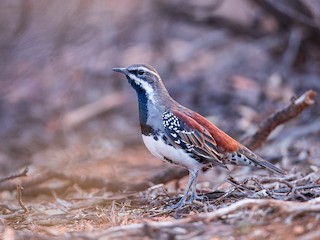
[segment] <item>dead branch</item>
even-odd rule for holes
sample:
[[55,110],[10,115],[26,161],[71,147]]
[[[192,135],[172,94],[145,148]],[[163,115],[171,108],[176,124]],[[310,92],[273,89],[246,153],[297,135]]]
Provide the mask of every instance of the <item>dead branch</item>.
[[28,170],[29,172],[28,165],[21,173],[15,174],[9,175],[11,176],[5,177],[0,179],[0,183],[6,181],[21,177],[26,176],[27,176]]
[[297,99],[293,101],[290,105],[273,114],[260,124],[259,128],[256,133],[245,141],[243,143],[251,149],[256,149],[260,147],[266,140],[270,134],[275,128],[284,123],[296,117],[305,109],[311,105],[314,104],[314,100],[317,94],[314,90],[309,90]]
[[193,216],[189,221],[211,221],[222,217],[226,217],[227,215],[240,210],[248,208],[253,208],[258,209],[268,207],[275,209],[277,209],[283,213],[288,214],[292,214],[312,212],[316,212],[320,211],[320,198],[316,198],[306,202],[296,202],[282,201],[271,199],[244,199],[237,202],[227,207],[221,208],[214,212],[206,213]]

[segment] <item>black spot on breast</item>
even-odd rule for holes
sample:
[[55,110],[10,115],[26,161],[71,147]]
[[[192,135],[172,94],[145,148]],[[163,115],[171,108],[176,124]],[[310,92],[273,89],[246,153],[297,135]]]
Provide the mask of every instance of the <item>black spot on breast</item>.
[[165,143],[166,144],[170,146],[173,146],[168,140],[167,136],[163,135],[162,138]]
[[202,164],[206,165],[210,163],[211,162],[207,159],[202,157],[200,157],[196,155],[191,154],[194,156],[191,156],[193,159]]
[[170,159],[166,157],[164,157],[164,160],[171,164],[175,163]]
[[149,125],[142,123],[140,123],[141,130],[142,134],[147,136],[151,135],[154,131],[154,129]]

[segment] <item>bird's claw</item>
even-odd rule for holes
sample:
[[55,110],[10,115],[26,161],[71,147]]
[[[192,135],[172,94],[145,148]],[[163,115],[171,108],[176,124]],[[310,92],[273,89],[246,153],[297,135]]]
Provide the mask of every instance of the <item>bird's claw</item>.
[[191,194],[191,195],[187,201],[183,196],[179,201],[179,202],[173,205],[168,206],[164,209],[170,211],[182,208],[184,205],[188,204],[192,204],[194,200],[199,200],[201,201],[206,199],[206,196],[202,195],[199,195],[195,193]]
[[171,211],[182,208],[183,206],[186,202],[184,198],[182,197],[179,201],[178,203],[171,205],[166,207],[165,210]]
[[205,199],[206,197],[202,195],[199,195],[195,193],[193,195],[192,193],[190,197],[186,202],[187,204],[191,204],[194,200],[199,200],[201,201]]

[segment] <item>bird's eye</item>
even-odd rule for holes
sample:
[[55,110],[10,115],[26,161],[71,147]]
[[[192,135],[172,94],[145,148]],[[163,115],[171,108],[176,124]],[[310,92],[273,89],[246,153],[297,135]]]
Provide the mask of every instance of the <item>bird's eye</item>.
[[142,75],[144,74],[144,71],[140,69],[140,70],[137,71],[137,74],[141,76]]

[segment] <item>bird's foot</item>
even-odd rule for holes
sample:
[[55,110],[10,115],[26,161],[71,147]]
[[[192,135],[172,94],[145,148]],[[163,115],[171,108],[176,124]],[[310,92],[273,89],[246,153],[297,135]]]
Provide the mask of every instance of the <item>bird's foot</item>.
[[188,204],[188,205],[193,203],[194,200],[199,200],[201,201],[206,199],[206,196],[199,195],[195,193],[193,195],[192,193],[188,200],[187,201],[185,197],[183,197],[181,198],[178,203],[177,203],[173,205],[167,206],[165,209],[169,211],[170,211],[182,208],[184,205]]
[[198,195],[195,191],[194,193],[192,193],[190,197],[186,202],[187,204],[191,204],[194,200],[199,200],[201,201],[205,199],[206,197],[202,195]]
[[187,199],[183,196],[179,201],[178,203],[171,205],[168,206],[164,209],[170,211],[182,208],[185,204],[186,202],[185,200]]

